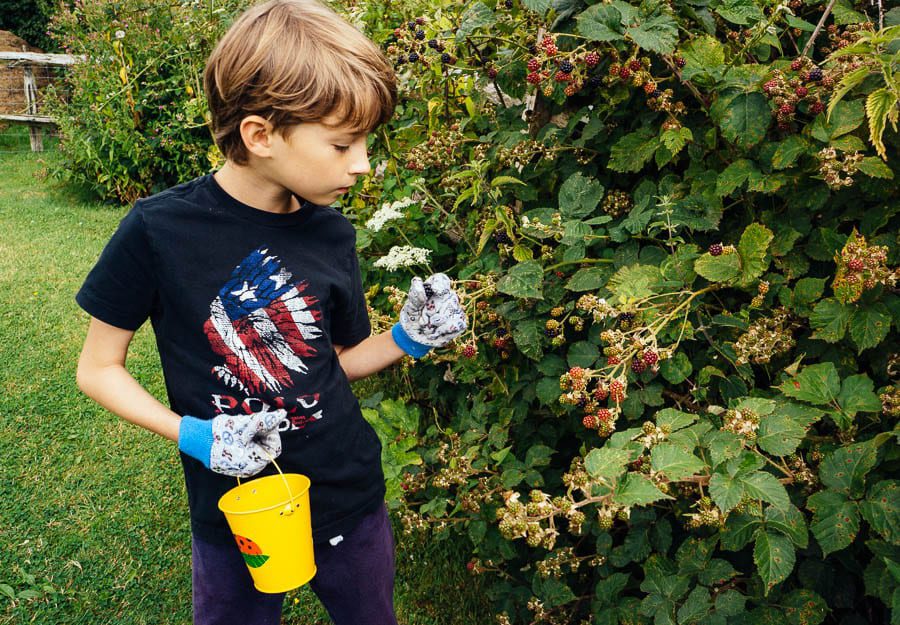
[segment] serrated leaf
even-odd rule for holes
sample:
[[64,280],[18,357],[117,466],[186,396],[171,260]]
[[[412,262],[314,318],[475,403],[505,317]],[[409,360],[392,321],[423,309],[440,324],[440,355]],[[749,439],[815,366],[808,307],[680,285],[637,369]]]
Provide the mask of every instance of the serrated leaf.
[[592,213],[603,197],[605,191],[603,185],[593,178],[585,176],[580,172],[576,172],[567,178],[560,188],[559,193],[559,208],[563,217],[570,219],[579,219]]
[[690,128],[683,126],[676,129],[669,129],[664,131],[661,135],[661,141],[673,155],[677,155],[684,147],[689,142],[693,141],[693,135]]
[[765,19],[760,9],[753,0],[724,0],[713,10],[717,13],[724,19],[730,22],[741,25],[746,25],[755,24]]
[[686,61],[685,66],[681,71],[683,80],[690,80],[699,75],[705,75],[713,79],[720,78],[725,61],[724,47],[715,37],[705,34],[697,37],[688,42],[681,50],[681,55]]
[[790,499],[784,486],[775,476],[770,473],[759,471],[742,478],[744,493],[753,498],[762,500],[770,503],[777,508],[783,510],[787,508],[790,503]]
[[890,312],[884,304],[877,303],[872,305],[858,308],[852,315],[849,321],[850,336],[858,348],[858,353],[878,345],[886,337],[891,325],[891,319]]
[[813,511],[814,515],[810,528],[825,556],[846,547],[852,543],[859,530],[859,513],[856,503],[847,499],[843,494],[827,490],[812,494],[807,501],[807,508]]
[[698,419],[697,415],[683,412],[672,408],[666,408],[657,412],[655,416],[657,426],[660,427],[666,426],[673,433],[690,425]]
[[535,257],[531,248],[520,244],[516,244],[513,249],[513,256],[515,260],[519,262],[523,262],[527,260],[531,260]]
[[801,511],[793,505],[789,505],[782,509],[773,507],[767,508],[765,512],[765,519],[766,527],[779,531],[788,537],[794,545],[800,548],[806,548],[808,543],[808,535],[806,521]]
[[900,492],[900,482],[893,480],[885,480],[877,483],[870,490],[865,501],[859,505],[863,516],[873,529],[879,533],[890,543],[897,544],[900,540]]
[[610,279],[607,285],[608,289],[615,294],[619,302],[626,302],[632,300],[639,300],[654,294],[662,285],[663,281],[659,268],[655,266],[638,264],[620,268]]
[[851,417],[855,416],[859,412],[880,412],[882,408],[882,403],[879,398],[874,392],[874,383],[866,374],[858,374],[844,379],[838,401],[842,411]]
[[520,298],[526,298],[543,299],[542,289],[543,279],[543,265],[537,261],[525,261],[514,266],[497,282],[497,291]]
[[743,439],[732,432],[721,430],[713,432],[709,437],[707,444],[710,454],[713,467],[716,467],[722,463],[739,455],[743,447]]
[[721,532],[720,537],[722,548],[729,551],[738,551],[742,549],[749,543],[757,529],[761,524],[761,519],[757,517],[744,513],[733,513],[728,516],[725,527]]
[[595,4],[577,16],[578,32],[590,41],[613,41],[625,38],[621,24],[623,18],[617,9],[606,4]]
[[630,451],[622,449],[614,449],[605,447],[598,449],[592,449],[585,457],[585,468],[590,476],[596,480],[601,480],[611,484],[624,472],[626,464],[630,461],[632,454]]
[[522,352],[525,356],[533,360],[538,361],[543,357],[543,351],[541,345],[542,337],[544,333],[544,325],[539,319],[526,319],[513,325],[511,334],[518,350]]
[[765,137],[772,116],[769,111],[768,102],[763,94],[756,92],[740,93],[730,100],[719,122],[724,137],[740,148],[747,149],[757,144]]
[[879,156],[886,161],[888,156],[882,139],[887,121],[897,103],[897,94],[893,91],[884,87],[871,93],[866,100],[865,108],[869,123],[869,140],[874,145]]
[[622,137],[612,146],[608,166],[611,170],[621,172],[638,172],[653,156],[659,145],[659,138],[653,127],[645,126],[638,130]]
[[861,100],[843,100],[834,107],[830,120],[826,121],[824,114],[817,116],[807,128],[812,136],[820,141],[827,143],[858,128],[863,122],[865,118],[864,106]]
[[876,157],[864,157],[858,164],[859,170],[867,176],[882,179],[894,179],[894,172],[886,164]]
[[810,317],[810,325],[814,329],[813,338],[823,340],[830,343],[835,343],[843,338],[850,320],[852,308],[833,298],[829,298],[821,301],[816,305]]
[[578,366],[584,368],[589,368],[598,360],[600,353],[597,345],[588,341],[580,341],[571,345],[568,351],[567,356],[568,363],[570,367]]
[[754,162],[747,159],[738,159],[732,163],[718,175],[716,182],[716,196],[723,197],[729,195],[734,191],[742,186],[753,172],[758,172]]
[[825,600],[818,594],[808,589],[797,589],[781,599],[779,603],[785,606],[784,613],[790,618],[789,625],[820,625],[825,619],[829,611],[829,607]]
[[598,290],[606,284],[613,272],[612,266],[607,265],[580,268],[569,280],[565,287],[568,290],[577,292]]
[[736,253],[713,256],[708,253],[704,253],[694,264],[694,269],[696,273],[711,282],[728,282],[738,277],[741,273],[741,263],[740,256]]
[[833,363],[827,362],[805,367],[800,373],[793,378],[788,380],[778,387],[786,396],[819,405],[828,404],[836,399],[840,391],[840,379]]
[[672,384],[679,384],[688,378],[691,374],[693,369],[689,358],[683,352],[678,352],[672,357],[663,360],[660,364],[660,372],[664,379]]
[[858,69],[845,74],[831,96],[826,111],[826,121],[830,121],[830,118],[835,107],[849,91],[861,83],[864,78],[869,74],[870,69],[867,65]]
[[548,406],[555,406],[562,393],[559,384],[559,378],[545,378],[540,379],[537,383],[535,390],[536,395],[543,405]]
[[737,246],[741,261],[741,285],[748,285],[761,275],[769,265],[765,260],[768,247],[774,236],[770,230],[761,224],[753,223],[746,227]]
[[468,4],[467,8],[462,15],[459,29],[457,29],[456,36],[459,40],[463,40],[480,28],[496,23],[496,17],[494,13],[490,8],[480,1],[476,1]]
[[786,579],[793,569],[795,562],[795,550],[789,539],[783,535],[760,530],[757,534],[754,550],[754,561],[758,568],[759,573],[766,585],[765,594],[776,585]]
[[716,505],[724,512],[728,512],[737,506],[740,502],[744,492],[743,483],[739,480],[735,479],[724,473],[720,472],[716,472],[711,478],[709,484],[709,490],[710,496]]
[[645,505],[663,499],[674,499],[672,497],[663,493],[651,482],[647,478],[640,474],[630,472],[616,490],[612,500],[617,504],[623,506]]
[[678,38],[678,25],[672,18],[665,14],[661,14],[650,18],[632,27],[627,28],[625,32],[640,48],[660,54],[667,54],[673,51]]
[[809,141],[800,135],[791,135],[779,143],[772,157],[772,167],[777,170],[785,169],[792,166],[801,155],[809,148]]
[[691,476],[701,471],[706,465],[699,458],[675,445],[667,443],[662,443],[654,447],[651,453],[651,466],[653,471],[663,473],[672,481],[679,481],[686,477]]
[[701,619],[708,615],[712,605],[709,592],[707,589],[701,586],[696,586],[689,594],[682,605],[678,610],[677,615],[679,625],[688,625],[696,623]]
[[782,415],[771,415],[761,420],[759,430],[757,434],[757,443],[762,450],[777,456],[786,456],[795,452],[806,433],[806,428]]
[[864,491],[864,483],[866,474],[876,465],[878,448],[874,441],[869,441],[854,444],[839,448],[827,455],[820,465],[820,477],[823,484],[835,491],[853,498],[861,497]]

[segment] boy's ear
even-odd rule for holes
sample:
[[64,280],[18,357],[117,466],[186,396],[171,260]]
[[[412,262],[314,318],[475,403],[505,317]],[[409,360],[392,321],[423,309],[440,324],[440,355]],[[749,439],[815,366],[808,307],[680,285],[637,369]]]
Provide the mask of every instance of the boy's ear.
[[271,143],[273,130],[273,126],[269,121],[262,117],[257,115],[251,115],[246,117],[241,121],[240,128],[240,133],[243,141],[248,151],[256,156],[264,158],[269,156],[271,152]]

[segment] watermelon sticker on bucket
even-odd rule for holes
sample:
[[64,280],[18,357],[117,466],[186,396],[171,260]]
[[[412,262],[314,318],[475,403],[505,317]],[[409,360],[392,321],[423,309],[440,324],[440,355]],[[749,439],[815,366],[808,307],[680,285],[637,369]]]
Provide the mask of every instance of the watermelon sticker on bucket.
[[234,537],[241,553],[248,567],[253,568],[259,568],[269,560],[269,556],[263,554],[261,548],[251,539],[241,536],[235,534]]

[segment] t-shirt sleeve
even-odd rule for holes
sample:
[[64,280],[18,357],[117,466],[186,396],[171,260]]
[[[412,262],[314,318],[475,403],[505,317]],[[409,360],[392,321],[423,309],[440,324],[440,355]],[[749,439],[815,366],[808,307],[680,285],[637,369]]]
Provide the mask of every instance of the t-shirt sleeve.
[[146,234],[142,210],[139,200],[121,221],[117,230],[108,242],[95,265],[90,271],[75,298],[79,306],[92,316],[110,325],[129,330],[137,330],[150,315],[157,296],[157,284],[154,271],[152,251]]
[[354,243],[353,247],[350,252],[349,267],[349,286],[346,293],[342,293],[336,302],[332,324],[332,343],[348,347],[359,343],[371,334],[371,327],[362,282],[358,258]]

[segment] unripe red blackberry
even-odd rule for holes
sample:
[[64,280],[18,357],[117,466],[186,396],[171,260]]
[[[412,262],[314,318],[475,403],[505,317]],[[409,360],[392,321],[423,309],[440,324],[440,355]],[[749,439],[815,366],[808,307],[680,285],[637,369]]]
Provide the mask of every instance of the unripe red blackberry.
[[686,59],[682,57],[675,57],[674,60],[675,63],[678,68],[681,68],[685,67],[686,63]]
[[777,80],[768,80],[763,86],[763,91],[768,94],[769,93],[777,88],[778,84]]
[[817,100],[810,105],[810,112],[813,114],[819,114],[825,110],[825,106],[823,102]]
[[583,417],[582,423],[585,428],[594,430],[599,427],[599,420],[596,415],[592,414],[588,414]]
[[609,392],[607,388],[601,384],[598,384],[593,393],[594,397],[597,401],[604,401],[609,397]]
[[428,41],[428,46],[433,49],[437,50],[438,48],[438,40],[433,38]]
[[642,68],[642,66],[640,61],[636,59],[632,59],[628,64],[629,69],[634,72],[639,72]]
[[780,106],[779,111],[780,112],[785,115],[789,115],[793,113],[794,109],[793,105],[789,104],[790,103],[785,103]]
[[570,74],[567,73],[560,70],[556,72],[554,76],[554,80],[558,82],[568,82],[571,78]]
[[528,61],[527,65],[527,69],[531,72],[536,72],[540,69],[541,65],[540,59],[533,58]]
[[614,380],[610,385],[610,398],[617,404],[622,402],[625,397],[624,393],[625,389],[624,385],[618,380]]
[[631,368],[634,373],[639,374],[646,370],[647,366],[642,359],[637,358],[633,358],[631,362]]
[[600,55],[596,52],[593,51],[588,53],[585,57],[585,63],[587,67],[592,68],[596,66],[600,61]]
[[795,92],[798,97],[805,97],[808,93],[808,89],[805,87],[801,86],[796,88]]
[[607,359],[607,365],[609,366],[613,366],[617,365],[621,363],[621,360],[616,356],[609,356]]
[[[488,77],[493,80],[498,76],[498,71],[495,67],[490,67],[487,72]],[[442,57],[442,61],[445,63],[450,63],[450,55],[445,53]]]
[[847,265],[850,270],[858,272],[863,271],[865,267],[863,260],[858,258],[853,258],[848,261]]
[[651,366],[657,363],[659,358],[657,352],[650,350],[644,352],[642,357],[643,361],[647,366]]
[[723,245],[720,243],[715,243],[710,245],[708,251],[711,256],[720,256],[723,252]]
[[834,79],[831,75],[827,75],[822,78],[821,84],[826,87],[832,87],[834,84]]
[[602,408],[597,411],[597,417],[599,421],[604,422],[609,422],[612,418],[612,412],[606,408]]
[[415,23],[418,25],[423,25],[426,23],[426,19],[425,18],[420,16],[420,17],[415,18]]
[[794,71],[798,71],[801,69],[802,65],[802,60],[798,58],[799,59],[794,59],[791,63],[791,69]]
[[566,96],[570,97],[576,94],[579,90],[577,85],[573,84],[570,84],[565,87],[564,92]]
[[619,72],[619,76],[623,79],[628,79],[631,75],[631,71],[626,67],[622,67]]
[[536,85],[540,83],[542,78],[539,73],[535,71],[528,74],[526,80],[528,83]]
[[656,83],[651,80],[644,83],[643,88],[647,95],[651,95],[656,89]]
[[474,358],[477,354],[477,349],[472,343],[465,345],[462,351],[462,354],[465,358],[470,359]]

